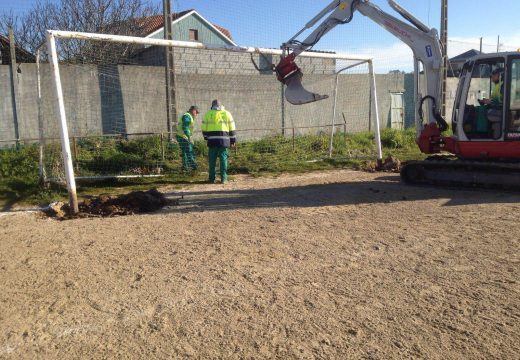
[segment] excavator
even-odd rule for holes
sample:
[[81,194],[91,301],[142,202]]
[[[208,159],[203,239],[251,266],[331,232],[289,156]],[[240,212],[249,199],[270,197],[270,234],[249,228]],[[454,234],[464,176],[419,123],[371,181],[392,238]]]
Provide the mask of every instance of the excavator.
[[[306,91],[302,84],[302,73],[296,63],[297,56],[317,44],[323,36],[336,26],[351,22],[356,11],[372,20],[402,41],[412,49],[414,64],[414,82],[416,142],[422,153],[430,155],[424,160],[410,161],[401,168],[401,178],[405,183],[513,189],[520,189],[520,52],[481,54],[468,60],[462,68],[456,93],[451,122],[452,134],[448,135],[449,125],[440,113],[443,56],[437,30],[427,26],[393,0],[387,0],[389,4],[404,20],[399,19],[387,13],[368,0],[334,0],[313,18],[294,36],[282,45],[283,54],[280,62],[274,68],[277,77],[285,86],[285,97],[290,104],[299,105],[321,100],[329,97]],[[315,28],[303,41],[296,40],[303,32]],[[320,25],[315,25],[324,18]]]

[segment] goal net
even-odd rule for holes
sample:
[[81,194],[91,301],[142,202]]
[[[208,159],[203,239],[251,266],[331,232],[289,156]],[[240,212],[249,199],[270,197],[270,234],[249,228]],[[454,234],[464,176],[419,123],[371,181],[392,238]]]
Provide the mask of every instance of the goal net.
[[[161,176],[165,174],[181,174],[181,156],[175,136],[178,119],[194,104],[202,110],[196,121],[194,135],[200,170],[204,171],[206,164],[204,157],[207,152],[200,130],[202,117],[214,99],[218,99],[233,116],[237,126],[238,148],[231,153],[230,171],[256,171],[270,169],[273,165],[300,168],[301,164],[331,158],[374,158],[378,157],[376,142],[361,151],[349,149],[348,133],[374,130],[376,110],[371,72],[371,60],[367,58],[354,58],[326,52],[303,53],[296,59],[303,73],[303,84],[310,91],[329,95],[329,99],[296,107],[283,99],[283,88],[272,73],[272,65],[279,62],[281,51],[272,49],[225,47],[209,47],[199,43],[97,34],[50,31],[48,39],[50,45],[39,52],[41,139],[45,146],[43,160],[46,176],[50,179],[64,179],[67,160],[63,158],[70,155],[72,178],[89,178],[127,176]],[[173,68],[165,72],[166,54],[170,45],[173,50]],[[67,133],[60,136],[60,124],[65,126]]]

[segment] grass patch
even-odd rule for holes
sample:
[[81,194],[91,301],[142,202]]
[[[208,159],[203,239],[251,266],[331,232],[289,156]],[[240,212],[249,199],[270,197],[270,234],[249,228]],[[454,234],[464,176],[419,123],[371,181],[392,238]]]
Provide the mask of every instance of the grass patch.
[[[199,165],[199,172],[192,174],[181,173],[180,151],[177,144],[162,141],[158,135],[132,139],[118,138],[93,138],[77,140],[73,148],[73,154],[76,176],[120,175],[124,174],[139,175],[160,174],[164,176],[156,178],[113,179],[92,181],[79,180],[77,189],[80,198],[104,193],[114,195],[131,191],[146,190],[153,186],[174,185],[202,182],[206,179],[208,150],[204,140],[195,141],[194,147]],[[276,136],[239,142],[237,150],[230,149],[229,174],[249,174],[255,176],[288,172],[299,173],[316,170],[340,168],[360,168],[365,161],[374,159],[376,150],[374,133],[366,132],[354,134],[336,133],[333,139],[333,159],[328,159],[330,138],[326,132],[314,135],[286,136]],[[0,149],[0,209],[7,210],[14,205],[36,205],[47,204],[53,200],[67,200],[67,191],[61,187],[41,188],[38,183],[38,145],[25,145],[17,149]],[[424,158],[415,143],[415,129],[400,130],[385,129],[380,133],[385,157],[391,155],[402,160],[419,159]],[[46,168],[48,172],[63,172],[60,158],[51,154],[60,154],[59,144],[49,144],[46,148]]]

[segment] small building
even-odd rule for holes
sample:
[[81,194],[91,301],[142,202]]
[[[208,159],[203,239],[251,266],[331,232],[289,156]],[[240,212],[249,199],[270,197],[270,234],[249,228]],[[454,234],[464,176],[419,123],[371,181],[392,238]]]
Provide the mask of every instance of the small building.
[[[206,45],[221,46],[238,46],[233,40],[229,30],[221,26],[214,24],[209,21],[195,10],[191,9],[184,11],[172,14],[173,19],[172,26],[173,40],[199,42]],[[157,15],[136,19],[138,31],[137,36],[156,39],[164,39],[164,19],[163,15]],[[142,65],[165,66],[165,61],[164,48],[153,46],[147,46],[134,53],[132,57],[137,60],[137,63]]]
[[[172,23],[173,35],[173,40],[188,41],[196,41],[208,45],[237,46],[232,38],[230,31],[223,27],[212,23],[205,18],[194,9],[188,10],[172,14],[173,19]],[[149,38],[164,39],[164,19],[163,15],[156,15],[139,19],[141,31],[140,36]]]
[[454,57],[448,60],[448,77],[457,77],[459,76],[463,66],[468,60],[477,55],[481,54],[481,52],[477,50],[473,49],[472,49]]
[[[9,38],[4,36],[0,35],[0,65],[6,65],[11,64],[11,58],[10,43]],[[36,57],[29,52],[18,46],[15,46],[16,58],[17,63],[32,63],[36,62]]]

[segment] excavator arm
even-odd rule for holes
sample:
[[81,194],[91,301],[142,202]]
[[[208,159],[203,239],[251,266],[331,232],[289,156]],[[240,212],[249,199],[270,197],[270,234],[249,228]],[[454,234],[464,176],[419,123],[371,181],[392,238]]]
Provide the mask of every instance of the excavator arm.
[[[414,56],[414,92],[416,108],[416,125],[419,138],[425,128],[430,127],[435,133],[446,130],[448,126],[438,111],[441,97],[441,74],[442,56],[437,31],[426,26],[393,0],[388,0],[389,5],[408,22],[404,22],[385,12],[368,0],[334,0],[311,20],[294,36],[281,46],[285,54],[275,69],[278,80],[286,85],[285,94],[287,101],[295,105],[299,105],[324,99],[329,96],[315,94],[304,89],[301,83],[302,73],[295,62],[296,57],[304,51],[313,47],[322,37],[336,26],[348,23],[352,20],[354,13],[358,11],[391,33],[410,47]],[[420,63],[423,67],[426,94],[423,96],[419,91]],[[329,14],[302,42],[295,39],[306,30],[313,27],[328,14]],[[427,118],[424,119],[423,105],[427,106]],[[431,138],[427,141],[431,142]]]

